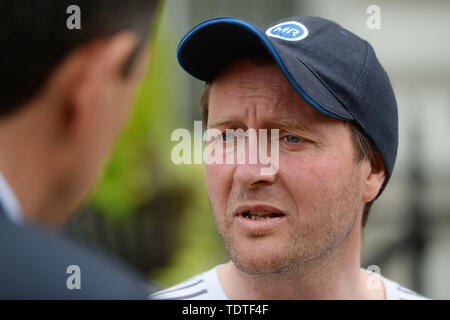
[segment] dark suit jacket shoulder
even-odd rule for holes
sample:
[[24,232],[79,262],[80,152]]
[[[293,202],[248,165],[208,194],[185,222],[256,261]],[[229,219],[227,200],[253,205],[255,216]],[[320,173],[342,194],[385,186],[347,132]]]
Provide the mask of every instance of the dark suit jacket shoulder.
[[145,280],[132,271],[128,267],[101,253],[83,247],[62,237],[48,234],[36,228],[15,225],[0,214],[0,299],[145,299],[149,296],[144,286]]

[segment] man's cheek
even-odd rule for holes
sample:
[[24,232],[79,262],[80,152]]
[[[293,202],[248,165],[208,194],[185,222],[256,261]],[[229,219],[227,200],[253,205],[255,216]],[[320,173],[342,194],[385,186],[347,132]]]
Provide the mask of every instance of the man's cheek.
[[325,190],[328,189],[336,178],[336,170],[334,169],[332,164],[324,159],[315,159],[311,161],[298,158],[285,158],[280,160],[279,176],[291,194],[295,199],[302,199],[313,198],[322,195]]
[[214,164],[210,165],[205,165],[205,176],[207,191],[211,201],[214,203],[218,202],[225,202],[227,195],[227,191],[231,182],[232,177],[232,173],[230,173],[226,165]]

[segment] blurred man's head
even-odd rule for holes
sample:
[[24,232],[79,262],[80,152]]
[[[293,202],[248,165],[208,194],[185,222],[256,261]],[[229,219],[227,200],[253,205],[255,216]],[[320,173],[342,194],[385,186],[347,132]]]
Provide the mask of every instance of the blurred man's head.
[[[158,1],[154,0],[38,1],[34,0],[6,1],[0,2],[0,44],[2,48],[0,67],[2,90],[0,96],[0,168],[17,195],[27,218],[49,224],[60,224],[66,220],[93,183],[101,166],[126,118],[135,86],[146,67],[148,54],[147,43]],[[74,4],[80,7],[81,29],[68,30],[66,23],[70,15],[66,11],[69,6]]]

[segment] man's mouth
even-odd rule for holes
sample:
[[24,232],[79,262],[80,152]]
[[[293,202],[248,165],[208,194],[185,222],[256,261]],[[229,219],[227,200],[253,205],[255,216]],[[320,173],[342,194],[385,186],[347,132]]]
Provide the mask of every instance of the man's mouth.
[[274,218],[283,216],[283,214],[274,212],[270,212],[258,210],[257,211],[251,210],[245,210],[247,211],[243,211],[240,215],[241,215],[245,218],[253,220],[261,220]]
[[238,208],[235,212],[235,216],[237,224],[241,230],[248,234],[257,235],[262,235],[267,234],[273,231],[276,226],[280,223],[285,220],[286,216],[282,211],[278,209],[271,206],[261,205],[256,205],[252,206],[242,206]]

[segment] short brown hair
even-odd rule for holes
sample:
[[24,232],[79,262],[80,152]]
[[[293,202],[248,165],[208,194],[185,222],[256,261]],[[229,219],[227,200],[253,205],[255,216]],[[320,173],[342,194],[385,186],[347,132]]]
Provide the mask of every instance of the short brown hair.
[[[360,126],[352,121],[348,122],[350,131],[352,138],[355,150],[356,150],[355,157],[355,161],[359,163],[368,158],[372,166],[378,166],[379,157],[377,155],[377,150],[371,140],[364,132]],[[211,85],[210,83],[206,83],[200,100],[202,111],[202,120],[205,126],[207,125],[209,106],[209,96]],[[375,199],[365,204],[361,221],[362,227],[365,227],[370,210]]]

